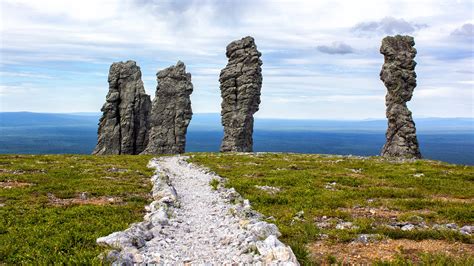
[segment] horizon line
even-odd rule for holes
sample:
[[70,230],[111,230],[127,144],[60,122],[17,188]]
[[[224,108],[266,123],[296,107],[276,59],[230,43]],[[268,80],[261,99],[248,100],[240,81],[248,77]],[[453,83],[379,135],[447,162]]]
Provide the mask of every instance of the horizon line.
[[[382,117],[371,117],[351,119],[337,118],[312,118],[290,117],[267,117],[253,116],[257,119],[286,120],[310,120],[333,121],[374,121],[385,120],[388,118]],[[24,111],[0,111],[0,113],[22,113],[45,114],[64,114],[68,115],[93,114],[102,114],[102,112],[46,112]],[[474,116],[472,117],[444,117],[428,116],[424,116],[416,117],[415,115],[414,119],[470,119],[474,120]],[[197,112],[192,114],[207,115],[205,114],[212,115],[221,115],[217,112]]]

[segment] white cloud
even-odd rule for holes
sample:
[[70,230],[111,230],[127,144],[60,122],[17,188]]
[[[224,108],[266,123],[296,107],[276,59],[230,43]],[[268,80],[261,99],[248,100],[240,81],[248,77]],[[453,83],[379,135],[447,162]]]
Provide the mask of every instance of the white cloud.
[[[195,88],[192,98],[194,112],[219,111],[220,101],[218,77],[220,70],[226,65],[225,48],[229,42],[247,35],[254,35],[259,49],[263,54],[263,101],[259,113],[268,116],[301,117],[321,116],[336,117],[347,115],[362,118],[384,116],[383,96],[386,91],[378,76],[384,58],[378,53],[381,37],[386,33],[407,32],[414,35],[418,51],[417,62],[418,86],[414,93],[423,93],[424,88],[444,88],[452,93],[472,87],[472,73],[466,72],[466,66],[472,66],[472,44],[456,41],[450,34],[472,23],[472,5],[470,1],[419,0],[311,1],[277,1],[271,0],[249,1],[189,0],[185,1],[157,0],[88,0],[74,1],[52,0],[5,0],[0,3],[2,14],[0,26],[1,41],[0,54],[0,85],[4,88],[22,83],[32,83],[42,92],[34,94],[35,101],[23,101],[11,94],[2,94],[2,102],[15,102],[16,106],[2,104],[1,110],[19,109],[33,111],[45,110],[44,105],[59,93],[62,101],[73,103],[78,94],[83,98],[75,104],[50,106],[60,111],[99,111],[107,89],[107,66],[114,61],[133,59],[141,66],[147,92],[153,95],[156,85],[156,71],[182,60],[191,74]],[[278,97],[301,99],[327,99],[322,103],[274,103]],[[440,104],[432,95],[418,111],[427,116]],[[453,116],[470,116],[466,108],[444,108]],[[354,27],[369,29],[379,34],[361,37],[353,32]],[[456,98],[460,105],[472,107],[472,98]],[[337,105],[338,100],[348,103],[342,108]],[[339,57],[333,54],[356,51]],[[419,97],[414,97],[412,104],[416,107]],[[350,114],[345,110],[350,107]]]
[[38,91],[37,89],[33,87],[33,84],[25,83],[21,84],[15,85],[0,85],[0,95],[4,96],[13,95],[22,95],[24,96],[32,92]]
[[472,42],[472,41],[474,38],[474,25],[471,23],[467,23],[454,30],[451,34],[451,36],[458,38],[462,38],[468,40]]
[[321,45],[317,47],[318,50],[323,53],[332,54],[347,54],[354,53],[354,48],[347,44],[343,42],[334,42],[330,45]]
[[6,77],[10,77],[29,78],[48,79],[52,79],[53,77],[49,75],[39,74],[41,73],[23,72],[12,72],[0,71],[0,76]]
[[409,22],[401,18],[386,17],[378,21],[374,21],[362,22],[355,25],[353,29],[356,33],[364,35],[377,35],[386,34],[390,35],[403,34],[407,34],[412,33],[422,28],[428,27],[428,25]]

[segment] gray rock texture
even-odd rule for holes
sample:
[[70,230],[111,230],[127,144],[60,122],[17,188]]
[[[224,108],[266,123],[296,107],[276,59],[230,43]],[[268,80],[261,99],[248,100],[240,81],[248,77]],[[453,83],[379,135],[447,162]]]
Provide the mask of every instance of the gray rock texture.
[[157,78],[158,84],[152,106],[152,111],[149,119],[150,123],[149,138],[148,145],[143,153],[146,154],[176,154],[185,152],[186,135],[187,129],[192,117],[192,113],[190,96],[193,91],[193,86],[191,82],[191,74],[186,72],[185,66],[183,62],[179,61],[176,65],[167,68],[157,73]]
[[228,58],[228,65],[220,72],[220,86],[222,101],[221,108],[222,124],[224,127],[224,135],[220,150],[223,152],[251,152],[253,149],[253,140],[252,136],[253,132],[254,114],[259,109],[262,79],[261,68],[262,62],[260,59],[261,54],[257,49],[253,37],[247,37],[230,43],[226,49],[226,55]]
[[388,128],[386,134],[386,143],[382,150],[382,156],[390,157],[421,158],[416,132],[415,124],[412,118],[412,114],[405,103],[411,100],[416,83],[416,76],[415,69],[416,63],[414,60],[417,52],[414,47],[415,43],[413,37],[396,35],[398,36],[388,36],[382,40],[380,51],[384,56],[384,63],[380,73],[380,77],[387,89],[386,102],[386,116],[388,120]]
[[98,142],[93,153],[98,155],[113,154],[138,154],[143,151],[148,142],[147,132],[148,130],[148,118],[151,107],[151,103],[150,96],[145,93],[144,87],[141,78],[141,72],[135,61],[130,61],[113,63],[110,68],[108,77],[109,91],[106,97],[106,101],[101,110],[104,113],[100,119],[98,133]]

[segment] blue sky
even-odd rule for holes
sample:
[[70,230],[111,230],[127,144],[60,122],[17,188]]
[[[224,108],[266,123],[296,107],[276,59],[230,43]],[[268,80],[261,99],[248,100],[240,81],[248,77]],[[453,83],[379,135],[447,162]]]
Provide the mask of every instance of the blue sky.
[[473,1],[426,1],[349,1],[203,0],[175,1],[131,0],[115,1],[83,0],[79,1],[51,0],[3,0],[0,4],[1,11],[0,32],[0,111],[67,112],[98,112],[108,91],[107,76],[110,63],[134,59],[141,68],[147,92],[153,96],[156,86],[156,72],[181,60],[186,64],[194,85],[192,97],[193,111],[199,113],[220,111],[219,71],[226,65],[225,48],[229,42],[251,34],[255,38],[258,48],[262,52],[263,70],[262,102],[257,117],[333,119],[352,119],[383,118],[385,114],[384,96],[387,91],[378,77],[384,57],[378,53],[381,40],[385,35],[408,34],[416,37],[418,85],[409,106],[415,117],[474,117],[474,52]]

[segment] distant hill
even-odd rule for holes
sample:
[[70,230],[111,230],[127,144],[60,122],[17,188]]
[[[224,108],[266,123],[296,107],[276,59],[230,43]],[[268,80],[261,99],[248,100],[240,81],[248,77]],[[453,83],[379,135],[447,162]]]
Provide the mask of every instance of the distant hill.
[[[379,131],[385,131],[387,126],[386,120],[315,120],[284,119],[263,118],[255,118],[255,130],[276,131],[347,131],[351,132],[358,131],[374,132]],[[21,112],[0,112],[0,127],[31,126],[90,126],[97,127],[98,121],[101,115],[100,113],[43,113]],[[474,118],[415,118],[416,125],[419,132],[474,132]],[[222,130],[220,119],[220,115],[216,113],[198,113],[194,114],[190,126],[190,130],[207,131],[211,131]]]
[[68,114],[46,113],[19,112],[0,112],[0,127],[34,126],[97,126],[100,115],[96,113],[92,113]]
[[[262,118],[255,118],[255,130],[274,131],[321,131],[354,132],[358,131],[369,132],[374,132],[385,131],[387,127],[387,120],[332,120],[288,119]],[[431,132],[457,132],[474,132],[474,118],[415,118],[416,125],[418,131],[426,133]],[[215,113],[203,113],[199,114],[194,114],[190,125],[190,129],[202,131],[209,131],[222,130],[220,122],[220,115]]]
[[[363,120],[355,121],[321,120],[300,120],[255,118],[254,151],[342,154],[367,155],[378,155],[385,141],[386,120]],[[67,114],[45,113],[15,112],[2,112],[0,116],[0,153],[32,153],[36,154],[49,153],[91,153],[97,141],[97,130],[100,113],[71,113]],[[422,153],[427,158],[462,164],[474,164],[474,118],[415,118]],[[218,151],[223,132],[220,122],[220,115],[215,113],[195,114],[188,129],[186,151]]]

